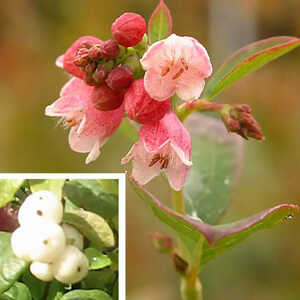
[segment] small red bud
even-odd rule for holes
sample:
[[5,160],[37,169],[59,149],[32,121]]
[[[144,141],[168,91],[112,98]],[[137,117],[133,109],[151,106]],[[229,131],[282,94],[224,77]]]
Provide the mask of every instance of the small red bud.
[[91,62],[87,64],[84,69],[85,72],[91,74],[95,71],[96,67],[96,63],[95,62]]
[[83,79],[86,84],[92,86],[94,86],[98,85],[94,78],[93,79],[93,74],[91,73],[85,73],[84,77]]
[[119,92],[111,90],[105,83],[100,86],[95,87],[93,91],[92,92],[91,97],[93,104],[96,109],[104,111],[108,111],[116,109],[122,105],[124,97],[124,93],[123,91]]
[[138,14],[134,13],[125,13],[115,20],[115,21],[112,25],[111,29],[113,37],[119,44],[125,47],[129,47],[137,45],[143,38],[146,31],[146,23],[143,17]]
[[120,52],[120,48],[116,41],[112,40],[107,40],[109,41],[105,41],[101,46],[101,51],[103,56],[107,58],[112,59],[118,56]]
[[81,55],[77,55],[73,60],[73,64],[74,62],[75,66],[80,67],[84,67],[88,64],[89,60],[88,56],[87,54],[83,54]]
[[127,91],[124,97],[125,105],[125,110],[129,118],[137,122],[142,124],[149,123],[153,123],[163,118],[165,114],[169,111],[171,102],[170,99],[163,101],[158,101],[151,98],[146,91],[144,85],[144,79],[138,79],[133,83]]
[[10,207],[5,207],[0,209],[0,231],[8,232],[12,232],[19,226],[17,218],[17,211]]
[[102,56],[101,52],[100,45],[95,45],[91,47],[88,51],[88,55],[89,59],[94,60],[99,60]]
[[107,67],[100,65],[99,64],[93,74],[93,78],[97,85],[101,85],[105,80],[107,77],[109,73],[109,69]]
[[106,80],[106,83],[111,89],[116,90],[121,90],[126,89],[130,86],[134,79],[133,73],[129,67],[127,66],[119,66],[110,72]]

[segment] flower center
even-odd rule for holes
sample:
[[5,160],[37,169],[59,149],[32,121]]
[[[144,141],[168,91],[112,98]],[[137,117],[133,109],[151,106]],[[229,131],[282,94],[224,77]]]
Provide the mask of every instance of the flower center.
[[[187,63],[185,59],[182,56],[179,60],[179,63],[177,64],[179,68],[179,70],[172,76],[172,80],[176,80],[177,79],[186,71],[188,71],[189,68]],[[171,70],[174,65],[175,65],[174,60],[171,60],[166,66],[162,68],[161,72],[161,76],[163,77],[167,75]]]
[[167,169],[169,165],[170,159],[170,158],[167,154],[165,155],[160,153],[156,153],[158,154],[155,154],[150,162],[149,167],[151,167],[157,163],[161,164],[160,165],[160,169]]

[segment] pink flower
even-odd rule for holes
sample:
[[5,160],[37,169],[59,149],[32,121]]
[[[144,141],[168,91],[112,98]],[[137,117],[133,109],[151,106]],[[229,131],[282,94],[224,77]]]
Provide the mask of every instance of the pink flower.
[[155,43],[150,47],[141,60],[141,64],[146,71],[145,78],[145,87],[150,96],[158,101],[162,101],[170,97],[176,92],[181,99],[186,101],[198,99],[205,85],[205,78],[209,77],[212,72],[212,68],[209,57],[205,48],[196,40],[190,37],[183,37],[173,34],[166,39]]
[[142,126],[139,135],[139,139],[137,143],[135,143],[127,155],[122,160],[122,165],[133,159],[133,167],[132,176],[141,184],[146,184],[153,178],[158,175],[164,170],[171,187],[175,190],[181,190],[185,182],[188,170],[192,164],[191,160],[191,138],[188,132],[174,113],[169,112],[159,121],[153,124],[146,124]]
[[49,116],[54,116],[61,117],[67,126],[71,128],[69,135],[69,143],[72,150],[83,153],[89,153],[86,159],[86,163],[93,161],[100,155],[100,148],[119,126],[122,120],[124,110],[124,106],[112,111],[101,111],[96,109],[93,105],[91,97],[94,87],[88,86],[81,80],[77,78],[73,78],[61,89],[60,98],[52,104],[46,107],[45,114]]

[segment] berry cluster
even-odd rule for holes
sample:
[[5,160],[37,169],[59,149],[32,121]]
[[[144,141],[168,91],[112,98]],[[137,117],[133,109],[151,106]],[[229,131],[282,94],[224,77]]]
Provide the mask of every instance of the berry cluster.
[[70,284],[78,282],[87,275],[89,265],[88,260],[81,250],[83,250],[83,236],[73,227],[67,224],[61,224],[63,215],[63,207],[62,203],[52,192],[46,191],[42,191],[34,193],[27,197],[19,209],[18,218],[20,226],[13,233],[11,239],[11,246],[16,256],[31,263],[30,270],[34,276],[43,281],[50,281],[54,278],[63,283]]

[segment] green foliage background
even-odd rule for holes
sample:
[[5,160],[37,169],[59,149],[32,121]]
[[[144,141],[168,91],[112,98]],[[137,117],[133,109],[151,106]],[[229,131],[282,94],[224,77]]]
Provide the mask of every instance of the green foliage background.
[[[124,169],[119,166],[120,158],[129,150],[130,144],[119,132],[106,144],[98,161],[88,166],[84,165],[84,155],[72,152],[67,145],[67,132],[55,126],[55,120],[43,116],[44,107],[56,99],[62,85],[67,79],[66,75],[54,66],[55,59],[79,36],[89,34],[109,39],[111,22],[124,11],[134,11],[149,17],[157,1],[137,0],[102,1],[98,0],[20,0],[2,2],[0,12],[0,97],[1,101],[0,124],[0,172],[117,172]],[[299,49],[260,70],[228,89],[220,101],[232,103],[247,103],[251,105],[255,116],[261,124],[267,140],[262,143],[251,141],[246,143],[242,175],[234,193],[230,213],[221,221],[232,221],[283,202],[299,203],[300,195],[299,182],[300,154],[299,150],[300,110],[299,90],[300,60]],[[227,299],[294,300],[299,299],[300,289],[299,218],[291,222],[254,236],[238,247],[221,256],[208,265],[202,276],[207,300]],[[147,236],[148,231],[165,230],[130,189],[127,198],[127,283],[128,299],[133,300],[149,295],[154,299],[179,299],[177,275],[173,274],[171,263],[154,251]],[[223,22],[231,19],[231,13],[253,11],[257,39],[277,35],[289,35],[300,36],[299,0],[236,0],[232,1],[218,0],[224,5],[232,6]],[[211,0],[190,0],[182,1],[166,0],[173,14],[175,33],[195,36],[206,46],[213,59],[213,64],[219,63],[230,54],[232,45],[227,43],[232,38],[223,33],[220,40],[222,57],[216,56],[220,49],[211,49],[214,37],[211,26]],[[168,199],[168,191],[162,179],[157,179],[148,186],[161,199]],[[253,41],[251,36],[236,37],[239,47]],[[241,20],[235,24],[237,28],[242,24]]]

